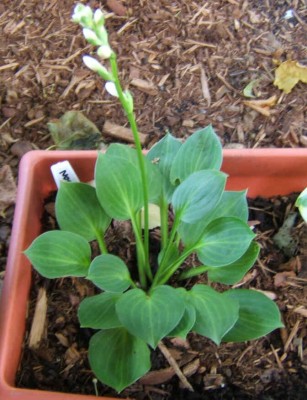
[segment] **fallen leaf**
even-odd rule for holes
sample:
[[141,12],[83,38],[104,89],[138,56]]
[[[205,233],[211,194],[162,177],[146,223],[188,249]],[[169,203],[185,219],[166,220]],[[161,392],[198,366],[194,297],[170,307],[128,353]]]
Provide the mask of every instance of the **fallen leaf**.
[[261,100],[249,100],[243,101],[244,104],[249,107],[255,110],[261,114],[268,117],[270,116],[270,109],[276,104],[277,100],[277,96],[275,95],[267,99]]
[[292,271],[284,271],[286,272],[281,272],[276,274],[274,277],[274,285],[277,287],[283,287],[288,285],[288,278],[291,277],[296,277],[296,274]]
[[168,381],[169,380],[175,375],[174,369],[171,367],[167,368],[154,371],[151,371],[144,376],[138,381],[143,385],[156,385],[161,384]]
[[55,144],[58,149],[77,149],[81,150],[86,149],[96,149],[101,138],[101,134],[95,124],[88,119],[79,111],[68,111],[61,118],[49,122],[47,125]]
[[290,213],[285,220],[282,225],[278,232],[274,235],[273,240],[274,244],[276,244],[284,253],[285,254],[290,257],[294,255],[296,251],[297,247],[297,243],[296,242],[292,236],[292,229],[294,226],[297,217],[297,213]]
[[286,94],[290,93],[294,86],[300,81],[307,84],[307,67],[303,66],[296,61],[289,60],[284,62],[277,68],[275,72],[275,76],[274,85],[285,92]]
[[16,195],[16,185],[11,168],[9,165],[5,165],[1,167],[0,172],[0,215],[4,215],[3,214],[6,209],[6,208],[15,203]]
[[245,97],[254,98],[256,97],[253,92],[254,88],[256,87],[260,80],[259,79],[255,79],[247,84],[243,90],[243,94]]

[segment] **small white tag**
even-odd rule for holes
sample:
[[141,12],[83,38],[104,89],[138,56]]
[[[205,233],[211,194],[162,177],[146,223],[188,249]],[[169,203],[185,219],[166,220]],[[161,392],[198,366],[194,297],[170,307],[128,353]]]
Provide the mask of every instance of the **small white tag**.
[[80,182],[80,181],[77,175],[68,160],[51,165],[51,171],[53,175],[53,177],[58,188],[59,188],[60,184],[61,181],[74,182]]

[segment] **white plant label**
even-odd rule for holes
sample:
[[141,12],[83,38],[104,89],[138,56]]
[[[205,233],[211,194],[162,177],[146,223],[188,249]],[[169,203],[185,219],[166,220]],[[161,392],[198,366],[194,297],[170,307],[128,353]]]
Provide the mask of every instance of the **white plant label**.
[[78,177],[70,163],[66,159],[66,161],[59,162],[51,166],[51,171],[56,184],[59,189],[60,183],[61,181],[74,182],[80,182],[79,178]]

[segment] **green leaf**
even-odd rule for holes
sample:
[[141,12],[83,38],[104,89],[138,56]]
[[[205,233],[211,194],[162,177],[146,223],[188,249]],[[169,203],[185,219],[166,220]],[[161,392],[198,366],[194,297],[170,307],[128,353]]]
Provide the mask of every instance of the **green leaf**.
[[196,320],[196,312],[194,307],[191,303],[190,298],[191,298],[190,293],[188,293],[185,289],[181,288],[175,290],[179,291],[178,290],[182,292],[184,297],[185,305],[185,310],[183,315],[177,326],[168,334],[168,336],[173,337],[179,337],[185,339],[187,335],[191,330],[195,324]]
[[[162,177],[160,173],[157,165],[151,163],[149,159],[144,156],[144,160],[147,173],[149,196],[149,201],[158,205],[162,188],[162,182],[161,184]],[[141,175],[139,167],[139,163],[137,153],[135,149],[130,147],[126,145],[115,143],[116,144],[111,144],[106,153],[109,156],[115,157],[119,157],[129,161],[139,170],[140,178],[141,180]]]
[[126,265],[119,257],[109,254],[102,254],[104,255],[97,256],[92,262],[89,269],[88,274],[86,278],[90,280],[98,287],[103,290],[110,292],[121,293],[128,289],[131,284],[131,279],[129,271]]
[[107,292],[100,294],[86,298],[81,302],[78,311],[78,316],[80,323],[81,328],[87,327],[95,329],[107,329],[114,328],[122,326],[117,316],[115,308],[116,303],[121,296],[121,294],[115,293],[110,293]]
[[197,250],[197,254],[201,262],[205,265],[213,267],[221,267],[232,263],[240,258],[246,251],[255,235],[247,224],[238,218],[228,217],[222,217],[211,222],[206,228]]
[[253,290],[243,289],[235,289],[222,293],[228,300],[236,300],[239,304],[239,319],[231,330],[221,339],[226,342],[240,342],[258,338],[263,336],[278,328],[283,327],[279,310],[275,303],[263,294]]
[[82,277],[87,275],[88,269],[90,264],[91,250],[89,243],[81,236],[71,232],[55,230],[44,233],[35,239],[25,253],[37,271],[43,276],[49,278],[56,278],[70,276]]
[[177,245],[175,244],[177,243],[171,243],[168,249],[168,251],[166,254],[166,249],[162,249],[159,253],[158,258],[158,263],[160,266],[163,259],[163,265],[167,267],[168,266],[172,264],[179,258],[179,250]]
[[170,177],[173,184],[179,180],[181,182],[184,180],[194,172],[207,169],[220,169],[222,161],[222,147],[219,138],[215,133],[211,125],[210,125],[205,128],[193,133],[180,148],[174,160],[171,168]]
[[139,168],[128,159],[111,155],[103,154],[100,153],[97,160],[95,170],[96,191],[100,203],[110,217],[120,220],[126,220],[128,219],[143,207],[143,201],[141,177],[140,175]]
[[182,317],[184,312],[185,306],[182,295],[173,288],[169,286],[158,286],[148,294],[140,289],[132,289],[123,294],[121,298],[117,303],[116,308],[119,319],[128,330],[132,334],[142,339],[154,349],[160,340],[168,334],[178,323]]
[[105,384],[113,388],[118,392],[122,390],[133,383],[147,372],[148,372],[151,366],[150,361],[150,352],[148,347],[145,342],[132,335],[125,328],[114,328],[116,329],[103,330],[97,333],[91,338],[89,346],[89,359],[90,365],[97,378]]
[[81,183],[77,183],[61,182],[60,188],[57,194],[55,206],[57,222],[62,230],[73,232],[83,236],[86,240],[91,241],[96,239],[98,235],[105,232],[109,225],[111,220],[110,218],[101,207],[97,198],[95,189],[87,184]]
[[106,155],[110,156],[119,157],[123,158],[129,161],[133,164],[137,165],[137,153],[135,149],[126,145],[117,143],[112,143],[108,148],[106,154]]
[[181,238],[186,247],[193,247],[201,238],[203,234],[206,227],[211,221],[220,217],[236,217],[246,222],[248,218],[248,206],[246,196],[246,191],[224,191],[219,202],[209,215],[207,215],[199,221],[193,224],[189,223],[182,222],[179,227],[178,231]]
[[298,197],[296,201],[295,206],[299,208],[300,213],[303,219],[307,222],[307,189],[306,187]]
[[254,98],[257,97],[253,94],[253,90],[255,86],[257,86],[260,81],[260,79],[255,79],[251,81],[244,87],[243,91],[243,95],[246,97]]
[[253,266],[259,255],[260,247],[256,242],[252,242],[244,255],[240,258],[234,262],[224,267],[213,268],[208,270],[208,277],[210,281],[222,283],[228,285],[232,285],[240,281],[251,267]]
[[209,338],[219,345],[224,336],[234,325],[238,319],[239,311],[238,301],[226,298],[222,294],[207,286],[203,285],[196,285],[190,290],[191,302],[196,311],[196,321],[192,330],[199,334],[200,334]]
[[224,217],[235,217],[240,219],[246,223],[248,219],[248,206],[246,194],[248,192],[244,190],[242,191],[224,191],[220,200],[213,212],[209,220],[213,220],[217,218]]
[[226,175],[222,172],[211,170],[204,170],[202,171],[195,172],[177,187],[172,198],[172,203],[175,213],[180,215],[182,221],[188,223],[193,223],[209,215],[216,206],[222,195],[226,181]]
[[169,203],[176,186],[170,182],[170,172],[172,163],[182,144],[179,140],[174,138],[171,134],[168,133],[158,142],[150,149],[147,155],[148,159],[158,166],[162,176],[163,182],[163,196]]

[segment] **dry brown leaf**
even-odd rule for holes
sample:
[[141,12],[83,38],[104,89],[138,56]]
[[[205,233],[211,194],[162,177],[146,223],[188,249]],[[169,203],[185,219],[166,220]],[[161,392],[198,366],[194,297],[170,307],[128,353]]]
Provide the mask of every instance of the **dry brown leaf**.
[[290,93],[294,86],[300,81],[307,84],[307,67],[298,63],[299,62],[289,60],[284,62],[277,68],[275,72],[275,76],[274,85],[285,92],[286,94]]
[[277,287],[283,287],[288,285],[288,278],[290,277],[294,277],[297,275],[292,271],[286,271],[278,273],[274,276],[274,285]]
[[9,165],[5,165],[1,167],[0,172],[0,215],[4,215],[3,214],[6,209],[6,208],[15,203],[16,195],[16,185],[11,168]]
[[161,384],[168,381],[169,380],[175,375],[174,369],[171,367],[167,368],[154,371],[151,371],[144,376],[138,381],[143,385],[156,385]]
[[277,96],[275,95],[267,99],[261,100],[245,100],[243,103],[247,106],[253,109],[263,115],[267,117],[269,117],[271,113],[270,110],[276,103],[277,101]]

